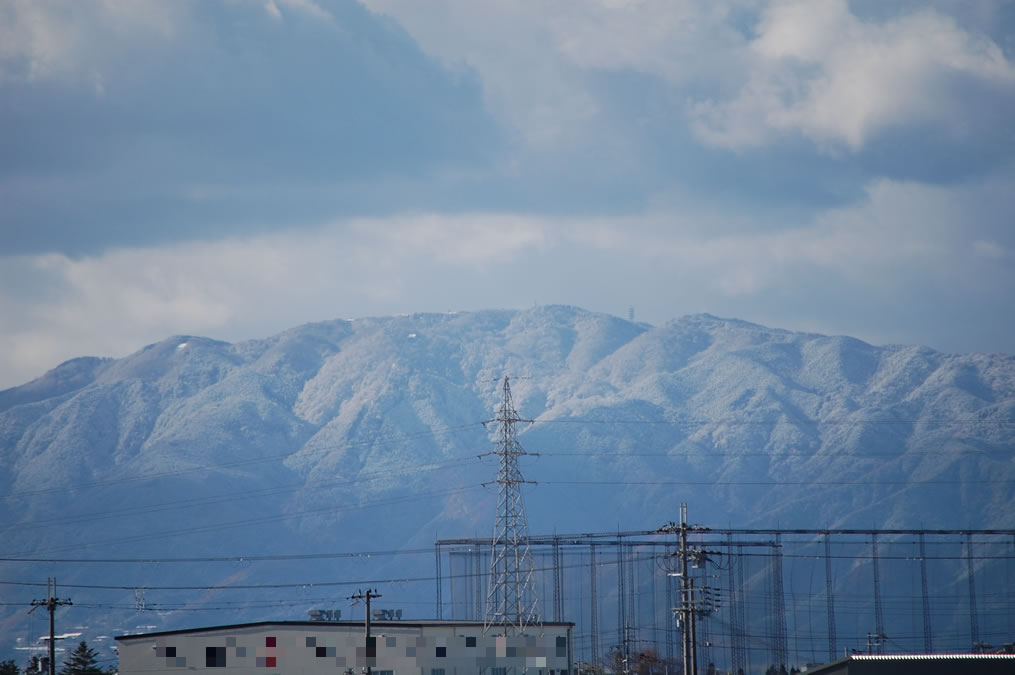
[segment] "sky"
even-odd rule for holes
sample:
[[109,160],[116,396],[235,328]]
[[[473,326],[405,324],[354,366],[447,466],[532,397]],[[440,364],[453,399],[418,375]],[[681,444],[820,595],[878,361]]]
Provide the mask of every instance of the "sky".
[[0,0],[0,389],[26,382],[78,355],[121,357],[172,335],[198,335],[231,341],[262,338],[306,322],[367,316],[566,304],[657,324],[702,311],[787,329],[856,336],[873,344],[923,344],[946,352],[1015,352],[1015,1],[999,0]]

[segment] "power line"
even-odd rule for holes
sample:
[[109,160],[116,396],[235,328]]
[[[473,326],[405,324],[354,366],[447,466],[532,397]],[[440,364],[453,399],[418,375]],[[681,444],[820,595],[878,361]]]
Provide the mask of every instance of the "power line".
[[379,506],[403,503],[460,493],[480,488],[482,485],[476,484],[441,491],[383,499],[342,507],[332,506],[286,514],[281,514],[237,521],[172,530],[165,530],[152,534],[138,535],[116,539],[84,542],[77,544],[27,552],[6,554],[13,557],[55,552],[157,539],[186,534],[204,533],[233,528],[293,519],[322,514],[357,510]]
[[889,420],[861,418],[857,419],[839,418],[831,418],[818,420],[782,418],[773,420],[755,420],[739,418],[692,418],[684,420],[668,420],[622,419],[606,420],[584,419],[537,419],[533,421],[534,426],[553,424],[582,424],[680,426],[700,426],[715,425],[738,426],[779,426],[783,425],[822,426],[887,425],[975,426],[1015,426],[1015,420],[998,420],[978,418],[896,419]]
[[[802,420],[798,419],[750,420],[731,418],[697,418],[685,420],[650,420],[634,419],[596,420],[572,419],[532,420],[535,426],[553,424],[596,425],[706,426],[713,425],[736,426],[778,426],[787,424],[805,426],[904,425],[969,426],[1015,426],[1015,420],[992,420],[979,418],[903,419],[896,420],[846,419]],[[7,493],[0,498],[28,497],[72,490],[86,489],[183,475],[217,469],[232,468],[290,458],[294,452],[282,453],[228,462],[196,465],[183,469],[83,483],[51,488],[44,488]],[[481,422],[460,425],[345,443],[341,445],[323,447],[304,453],[304,456],[344,449],[401,443],[425,437],[444,435],[482,426]],[[547,453],[548,457],[567,453]],[[746,457],[748,453],[729,453]],[[591,453],[573,453],[577,456]],[[635,453],[616,453],[622,455]],[[598,453],[604,456],[608,453]]]
[[131,563],[146,564],[227,562],[236,563],[271,561],[285,561],[346,558],[368,558],[384,556],[423,554],[433,554],[433,548],[413,549],[303,554],[236,556],[159,558],[98,558],[94,559],[82,558],[32,558],[0,557],[0,562],[66,563],[82,564],[89,563]]
[[774,459],[789,457],[865,459],[863,458],[930,456],[980,456],[992,454],[1012,455],[1013,450],[1007,447],[1000,448],[979,448],[973,449],[965,448],[943,451],[925,450],[906,450],[899,452],[866,452],[862,453],[829,451],[801,452],[778,452],[721,451],[708,449],[674,452],[642,452],[634,451],[600,452],[596,451],[554,452],[539,453],[541,457],[597,458],[604,457],[735,457],[770,457]]
[[[64,588],[99,590],[133,590],[141,588],[147,591],[220,591],[247,590],[288,589],[303,589],[352,586],[352,585],[408,583],[434,581],[435,577],[430,576],[421,577],[402,577],[382,579],[291,583],[218,585],[179,585],[165,586],[151,585],[137,586],[94,584],[62,584]],[[36,582],[26,582],[4,581],[0,580],[0,585],[27,587],[40,587],[46,585]]]
[[2,532],[31,527],[44,527],[85,522],[185,508],[215,504],[286,493],[308,488],[355,485],[361,483],[387,479],[393,476],[420,473],[442,469],[448,465],[479,461],[479,457],[471,455],[396,469],[384,469],[359,475],[355,479],[318,481],[208,497],[179,500],[146,506],[42,520],[25,521],[0,529]]
[[[57,487],[21,491],[0,495],[0,499],[35,496],[75,490],[109,486],[138,481],[143,481],[183,475],[217,469],[232,468],[254,464],[286,459],[297,453],[294,452],[283,453],[221,463],[194,465],[185,469],[118,478],[87,483],[79,483]],[[360,441],[349,442],[342,445],[328,446],[302,453],[304,457],[337,450],[401,443],[420,438],[458,432],[463,430],[483,426],[477,422],[442,429],[430,430]]]
[[728,481],[706,480],[632,481],[616,480],[575,480],[569,481],[555,480],[539,481],[539,485],[658,485],[662,486],[677,485],[738,486],[782,486],[787,485],[816,486],[875,485],[904,485],[914,487],[929,485],[1010,484],[1011,479],[996,479],[962,480],[927,480],[915,482],[902,480],[894,481],[861,479],[853,481],[790,481],[786,480],[772,481]]

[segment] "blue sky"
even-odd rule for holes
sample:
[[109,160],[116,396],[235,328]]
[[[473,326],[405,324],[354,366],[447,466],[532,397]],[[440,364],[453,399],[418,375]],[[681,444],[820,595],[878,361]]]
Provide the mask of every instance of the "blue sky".
[[743,318],[776,327],[850,335],[876,343],[919,343],[947,351],[1015,351],[1015,3],[1008,0],[432,0],[0,1],[0,388],[19,384],[76,355],[122,356],[172,334],[197,334],[228,340],[263,337],[307,321],[400,313],[571,304],[658,324],[694,311]]

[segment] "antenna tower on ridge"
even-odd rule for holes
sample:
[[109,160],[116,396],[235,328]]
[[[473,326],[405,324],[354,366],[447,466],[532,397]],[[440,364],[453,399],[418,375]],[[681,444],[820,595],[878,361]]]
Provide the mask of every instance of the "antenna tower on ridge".
[[533,454],[525,451],[516,439],[515,424],[519,422],[533,422],[519,417],[513,405],[509,383],[509,378],[505,376],[503,383],[503,398],[497,417],[489,422],[497,422],[501,430],[496,450],[491,453],[500,457],[497,481],[498,487],[498,507],[492,543],[490,577],[484,624],[484,634],[492,628],[502,630],[504,635],[523,633],[528,626],[541,625],[538,601],[533,576],[533,560],[530,549],[525,515],[520,486],[527,482],[523,478],[518,463],[518,456]]

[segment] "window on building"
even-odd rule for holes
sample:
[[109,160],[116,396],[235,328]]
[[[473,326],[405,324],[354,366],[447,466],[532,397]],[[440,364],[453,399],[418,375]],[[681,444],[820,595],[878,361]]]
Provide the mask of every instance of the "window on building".
[[226,647],[206,647],[206,667],[217,667],[226,668]]
[[445,669],[441,668],[442,669],[431,669],[430,674],[431,675],[445,675]]
[[491,670],[491,675],[507,675],[507,669],[503,667],[492,667]]

